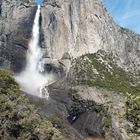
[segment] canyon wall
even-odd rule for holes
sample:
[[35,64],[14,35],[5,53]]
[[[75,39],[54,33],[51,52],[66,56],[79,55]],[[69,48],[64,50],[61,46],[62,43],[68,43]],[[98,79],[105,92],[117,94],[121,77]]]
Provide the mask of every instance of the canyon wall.
[[[41,30],[40,41],[42,48],[44,52],[44,57],[48,57],[52,59],[56,59],[59,60],[65,57],[69,57],[74,58],[86,53],[92,53],[96,52],[101,49],[109,52],[113,52],[119,59],[117,63],[125,69],[134,70],[138,70],[140,65],[140,36],[129,30],[116,25],[112,18],[108,13],[106,9],[101,0],[44,0],[41,9],[41,15],[40,22]],[[8,68],[14,70],[14,72],[18,72],[22,70],[26,62],[26,52],[31,35],[31,31],[34,17],[36,9],[37,8],[34,0],[14,1],[16,0],[2,0],[0,3],[0,66],[4,68]]]
[[116,25],[112,18],[108,13],[104,5],[103,4],[102,0],[45,0],[42,6],[41,14],[42,16],[41,29],[42,27],[42,44],[43,48],[47,48],[44,55],[53,59],[61,59],[66,54],[70,54],[70,56],[74,58],[83,54],[88,53],[92,53],[96,52],[101,49],[110,52],[114,53],[115,55],[119,57],[118,64],[125,69],[134,70],[138,69],[140,64],[140,35],[138,35],[133,32]]

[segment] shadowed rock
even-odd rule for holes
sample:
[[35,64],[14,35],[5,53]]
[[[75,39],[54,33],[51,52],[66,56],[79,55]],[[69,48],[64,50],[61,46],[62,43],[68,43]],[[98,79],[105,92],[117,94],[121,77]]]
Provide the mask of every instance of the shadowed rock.
[[15,72],[20,72],[24,67],[26,63],[26,52],[28,47],[28,43],[30,40],[32,32],[32,28],[34,17],[36,10],[36,6],[33,0],[29,1],[29,0],[22,1],[18,1],[12,0],[8,2],[9,1],[2,0],[0,4],[1,17],[0,18],[0,63],[0,67],[11,69]]

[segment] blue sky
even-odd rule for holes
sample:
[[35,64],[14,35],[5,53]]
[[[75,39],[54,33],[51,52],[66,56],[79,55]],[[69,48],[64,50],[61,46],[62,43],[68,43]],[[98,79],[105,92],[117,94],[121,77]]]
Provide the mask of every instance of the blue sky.
[[[117,23],[123,27],[129,28],[130,29],[134,31],[135,32],[140,34],[140,0],[103,0],[105,5],[108,10],[110,14],[114,19],[116,22]],[[41,4],[43,0],[37,0],[35,1],[39,4]]]
[[44,1],[42,0],[36,0],[37,3],[40,4]]
[[118,24],[122,26],[130,29],[140,34],[140,0],[103,0],[106,7],[107,8],[111,15]]

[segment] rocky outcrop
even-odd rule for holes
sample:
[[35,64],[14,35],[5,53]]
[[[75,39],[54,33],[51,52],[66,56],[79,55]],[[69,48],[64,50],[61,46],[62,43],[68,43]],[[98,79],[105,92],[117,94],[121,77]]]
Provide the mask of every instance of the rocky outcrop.
[[17,0],[2,0],[0,4],[0,67],[5,68],[11,69],[15,72],[18,72],[22,70],[23,69],[26,62],[26,51],[28,47],[28,43],[31,37],[31,34],[34,17],[36,9],[36,6],[33,0],[15,1]]
[[44,39],[42,46],[46,48],[46,52],[45,56],[57,59],[61,59],[65,53],[69,53],[71,57],[76,57],[86,53],[93,53],[100,49],[103,49],[107,51],[112,52],[119,57],[118,64],[125,69],[134,70],[139,68],[140,60],[139,54],[140,48],[140,36],[126,29],[122,28],[115,24],[113,20],[109,15],[101,0],[72,0],[67,1],[63,0],[45,0],[42,6],[41,14],[42,16],[42,25],[41,23],[42,31],[42,35]]

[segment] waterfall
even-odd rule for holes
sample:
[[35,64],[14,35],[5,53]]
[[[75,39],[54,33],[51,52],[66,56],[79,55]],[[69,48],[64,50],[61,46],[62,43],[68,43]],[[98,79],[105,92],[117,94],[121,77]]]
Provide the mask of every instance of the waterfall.
[[39,26],[40,10],[40,5],[38,5],[38,8],[35,16],[34,23],[32,31],[32,38],[29,44],[29,48],[27,56],[28,64],[27,62],[28,66],[27,67],[28,71],[33,72],[39,73],[38,72],[38,65],[39,59],[40,61],[42,57],[41,48],[39,46]]
[[31,41],[30,41],[28,46],[29,46],[27,53],[27,64],[25,70],[18,75],[15,76],[16,81],[18,82],[22,90],[26,92],[35,96],[37,96],[41,98],[49,98],[49,94],[47,89],[47,85],[51,82],[53,81],[53,75],[43,74],[42,71],[44,70],[42,64],[42,58],[43,54],[42,53],[41,48],[39,45],[39,35],[40,37],[39,31],[39,27],[40,9],[40,5],[38,5],[38,8],[35,17],[32,32],[32,36]]

